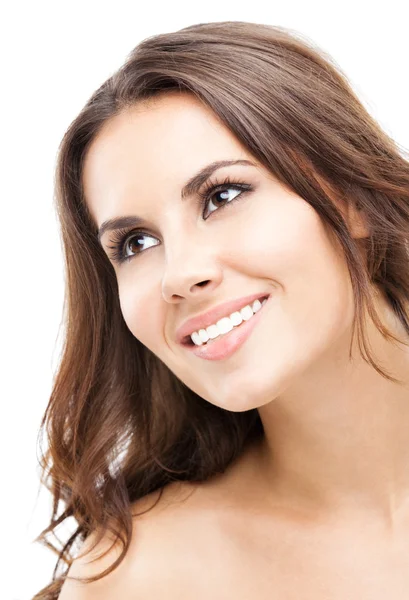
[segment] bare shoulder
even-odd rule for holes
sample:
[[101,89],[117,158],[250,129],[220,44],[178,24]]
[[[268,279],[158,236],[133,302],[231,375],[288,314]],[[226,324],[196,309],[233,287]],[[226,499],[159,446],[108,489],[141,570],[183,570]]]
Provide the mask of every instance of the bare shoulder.
[[[77,579],[93,578],[112,566],[121,554],[122,546],[120,542],[115,542],[112,534],[107,533],[93,549],[97,536],[96,532],[88,537],[81,548],[79,556],[73,561],[58,600],[110,600],[115,597],[119,597],[123,600],[142,600],[166,593],[170,600],[172,591],[178,582],[177,565],[180,556],[186,553],[186,547],[182,542],[189,529],[187,514],[189,510],[189,499],[195,491],[195,486],[187,484],[171,484],[162,489],[162,496],[155,492],[140,499],[132,506],[133,528],[130,546],[122,562],[109,573],[93,582],[82,582]],[[182,519],[182,513],[187,517]]]

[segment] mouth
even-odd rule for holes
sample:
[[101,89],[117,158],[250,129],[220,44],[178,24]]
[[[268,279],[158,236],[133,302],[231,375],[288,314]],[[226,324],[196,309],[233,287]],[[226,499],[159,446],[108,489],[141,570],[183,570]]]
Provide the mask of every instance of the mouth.
[[[187,348],[202,349],[213,346],[225,338],[237,331],[248,327],[249,324],[258,317],[258,315],[262,310],[267,302],[264,302],[259,310],[248,320],[243,320],[239,325],[233,325],[233,329],[225,333],[220,334],[215,339],[209,339],[206,343],[205,341],[202,345],[198,345],[194,343],[190,335],[185,336],[182,341],[181,345]],[[264,294],[257,299],[261,302],[266,301],[272,296],[268,294]]]

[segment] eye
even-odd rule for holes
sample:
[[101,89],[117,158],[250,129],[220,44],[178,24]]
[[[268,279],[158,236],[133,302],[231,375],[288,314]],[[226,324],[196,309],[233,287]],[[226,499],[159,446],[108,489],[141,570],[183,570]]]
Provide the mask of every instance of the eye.
[[[144,246],[143,238],[149,238],[155,241],[155,237],[145,232],[138,230],[132,230],[134,231],[119,229],[114,232],[111,240],[112,246],[108,246],[109,249],[113,251],[110,255],[111,260],[120,264],[131,259],[135,256],[143,252],[142,246]],[[146,244],[146,248],[156,245],[158,245],[151,242]],[[135,247],[129,254],[128,251],[131,246]],[[140,248],[135,254],[131,253],[136,249],[135,248]]]
[[[218,183],[210,180],[203,191],[199,193],[199,194],[203,208],[210,207],[213,203],[214,208],[208,212],[208,216],[207,217],[203,211],[203,218],[207,219],[209,215],[221,208],[223,208],[228,204],[232,204],[237,199],[242,196],[244,192],[252,190],[252,186],[241,181],[234,181],[228,176],[223,183]],[[213,200],[214,197],[219,193],[224,195],[221,206],[217,206]],[[228,200],[228,190],[234,190],[239,192],[239,194],[235,195],[232,200]]]
[[[205,220],[213,213],[229,206],[242,197],[244,193],[253,190],[253,186],[241,181],[233,181],[229,176],[221,184],[214,181],[208,181],[204,190],[198,193],[200,203],[203,208],[202,218]],[[158,245],[158,241],[156,237],[146,232],[140,230],[118,229],[112,235],[110,241],[112,245],[107,247],[112,251],[109,256],[110,260],[119,264],[126,262],[141,254],[148,248]],[[218,206],[213,199],[219,193],[225,195],[221,200],[222,204]],[[228,191],[234,190],[239,193],[229,200],[229,196]],[[204,209],[212,205],[214,208],[205,216]],[[151,240],[145,244],[143,238]],[[132,245],[133,250],[130,249]]]

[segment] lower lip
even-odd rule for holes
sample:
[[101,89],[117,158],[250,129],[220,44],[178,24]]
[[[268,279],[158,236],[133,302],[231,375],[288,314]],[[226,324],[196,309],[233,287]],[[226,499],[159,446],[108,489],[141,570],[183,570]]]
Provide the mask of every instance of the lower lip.
[[226,359],[241,347],[251,334],[254,328],[260,320],[263,310],[269,302],[271,296],[270,295],[257,313],[256,313],[247,321],[242,322],[239,326],[235,327],[229,332],[216,339],[209,344],[203,344],[202,346],[192,345],[184,346],[194,354],[199,357],[208,360],[221,360]]

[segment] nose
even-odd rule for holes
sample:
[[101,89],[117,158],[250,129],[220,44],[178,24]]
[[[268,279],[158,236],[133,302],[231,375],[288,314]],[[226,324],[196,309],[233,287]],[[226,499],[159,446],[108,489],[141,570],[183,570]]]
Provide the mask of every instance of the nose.
[[173,243],[171,252],[167,251],[165,268],[162,279],[162,295],[165,301],[169,303],[179,303],[182,298],[189,299],[189,298],[198,300],[212,294],[219,285],[222,279],[222,270],[216,259],[211,249],[206,249],[206,247],[196,239],[197,242],[189,241],[189,245],[177,243],[177,248]]

